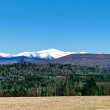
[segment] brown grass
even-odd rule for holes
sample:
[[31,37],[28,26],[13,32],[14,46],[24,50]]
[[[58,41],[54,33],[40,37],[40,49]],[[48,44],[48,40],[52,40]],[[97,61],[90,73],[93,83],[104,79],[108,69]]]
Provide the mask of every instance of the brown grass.
[[0,98],[0,110],[110,110],[110,97],[106,96],[102,97],[103,96],[99,97],[98,96],[92,97],[94,96],[88,97],[89,96],[85,97],[76,96],[74,97],[44,97],[28,98],[27,97],[21,98],[23,97],[19,98]]

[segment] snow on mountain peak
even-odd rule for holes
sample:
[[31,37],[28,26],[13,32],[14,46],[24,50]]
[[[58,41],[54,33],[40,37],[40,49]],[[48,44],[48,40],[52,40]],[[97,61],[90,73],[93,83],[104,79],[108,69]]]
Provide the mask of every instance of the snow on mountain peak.
[[73,53],[71,52],[66,52],[60,51],[56,49],[47,49],[49,50],[45,50],[39,51],[37,52],[40,57],[43,58],[48,57],[46,58],[50,57],[50,59],[53,58],[59,58]]
[[11,57],[11,54],[0,53],[0,57]]
[[54,59],[62,57],[67,55],[74,54],[84,54],[87,52],[79,52],[81,53],[73,52],[64,52],[53,48],[51,49],[38,51],[36,52],[23,52],[16,55],[13,55],[1,53],[0,54],[1,57],[19,57],[23,56],[31,58],[37,58],[50,59]]
[[36,52],[26,52],[20,53],[16,55],[14,55],[12,56],[18,57],[19,56],[23,56],[33,58],[39,58],[50,59],[59,58],[73,53],[71,52],[66,52],[60,51],[56,49],[55,49],[51,48],[53,49],[44,50]]

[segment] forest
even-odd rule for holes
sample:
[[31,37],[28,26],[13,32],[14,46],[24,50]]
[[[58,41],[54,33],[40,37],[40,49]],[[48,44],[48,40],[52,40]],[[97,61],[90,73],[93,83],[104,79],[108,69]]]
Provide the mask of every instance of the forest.
[[38,97],[43,96],[41,97],[48,96],[109,96],[110,94],[110,68],[105,68],[97,66],[93,67],[80,66],[76,65],[66,64],[39,64],[28,62],[24,62],[20,63],[10,64],[4,65],[0,65],[0,96],[3,97],[22,97],[20,96],[29,97]]

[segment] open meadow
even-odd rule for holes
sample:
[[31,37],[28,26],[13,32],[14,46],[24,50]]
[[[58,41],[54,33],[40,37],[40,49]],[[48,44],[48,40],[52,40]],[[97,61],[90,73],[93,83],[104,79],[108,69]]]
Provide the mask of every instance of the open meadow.
[[22,97],[0,98],[0,110],[110,110],[110,97],[108,96],[83,96],[85,97],[81,96],[71,96],[67,97]]

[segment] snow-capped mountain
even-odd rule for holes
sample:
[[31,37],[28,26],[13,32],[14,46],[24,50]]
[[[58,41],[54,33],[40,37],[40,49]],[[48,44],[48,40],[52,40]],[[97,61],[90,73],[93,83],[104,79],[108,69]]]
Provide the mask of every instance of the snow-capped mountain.
[[[99,64],[103,64],[103,58],[104,60],[105,59],[104,63],[108,62],[109,60],[108,56],[110,56],[110,55],[107,56],[106,54],[98,55],[102,53],[95,53],[79,52],[65,52],[55,49],[47,49],[49,50],[45,50],[34,52],[25,52],[14,55],[10,54],[0,53],[0,65],[3,64],[10,64],[24,62],[24,61],[27,62],[42,63],[60,63],[64,64],[62,63],[67,64],[65,63],[69,64],[67,63],[72,64],[77,64],[81,65],[79,64],[86,62],[91,62],[91,59],[94,59],[92,60],[97,62],[100,60],[96,61],[96,59],[101,59],[102,63]],[[55,59],[53,60],[48,60],[50,59]],[[104,56],[104,58],[102,57]],[[107,62],[106,60],[107,58]],[[96,64],[95,62],[94,64]]]
[[23,56],[31,58],[37,58],[50,59],[54,59],[62,57],[73,53],[74,52],[66,52],[60,51],[56,49],[47,49],[49,50],[44,50],[36,52],[26,52],[20,53],[16,55],[13,55],[17,57],[18,56]]
[[0,53],[0,57],[11,57],[13,55],[10,54]]
[[34,52],[25,52],[14,55],[2,53],[0,53],[0,57],[5,57],[3,58],[7,57],[5,58],[9,57],[7,58],[14,57],[22,57],[25,56],[23,57],[34,58],[48,59],[55,59],[65,56],[72,54],[84,54],[87,52],[78,52],[80,53],[76,52],[66,52],[60,51],[56,49],[47,49],[49,50],[45,50]]

